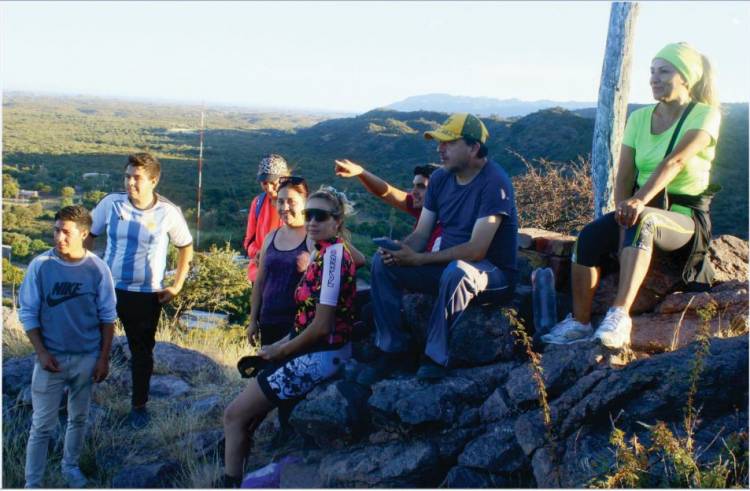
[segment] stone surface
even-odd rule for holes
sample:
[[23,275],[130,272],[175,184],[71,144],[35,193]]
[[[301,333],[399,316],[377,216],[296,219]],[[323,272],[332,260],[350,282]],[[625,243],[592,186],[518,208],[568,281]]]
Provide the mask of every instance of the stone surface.
[[[670,293],[681,285],[681,274],[685,258],[663,253],[657,250],[654,254],[649,271],[630,312],[634,315],[652,311]],[[721,283],[731,281],[739,281],[747,284],[748,278],[748,242],[733,236],[724,235],[713,238],[709,251],[709,256],[715,271],[715,283]],[[594,299],[593,310],[595,314],[603,314],[611,305],[617,290],[618,273],[614,272],[606,275],[602,279]]]
[[631,335],[631,342],[634,350],[651,353],[670,351],[684,347],[695,340],[696,333],[703,322],[699,314],[700,310],[713,305],[716,310],[709,322],[709,332],[715,337],[730,337],[748,332],[748,294],[747,283],[733,281],[716,286],[710,292],[696,293],[671,293],[656,308],[654,313],[641,314],[633,317],[633,327]]
[[477,384],[468,378],[450,376],[433,383],[425,382],[412,377],[401,379],[389,379],[376,383],[372,388],[373,393],[368,402],[371,409],[385,420],[389,420],[408,426],[416,426],[428,424],[435,424],[445,426],[457,422],[466,404],[473,401],[478,403],[481,398],[481,391]]
[[32,354],[27,356],[3,360],[2,369],[2,385],[3,394],[15,395],[31,384],[31,380],[32,376],[35,359],[35,355]]
[[[548,345],[542,355],[542,361],[543,377],[548,398],[553,398],[571,386],[580,378],[597,367],[601,359],[601,349],[593,343],[583,342],[571,345]],[[513,370],[510,374],[504,388],[512,404],[516,407],[524,409],[536,404],[538,397],[538,391],[537,386],[532,377],[533,373],[530,362]]]
[[221,397],[217,395],[211,395],[192,402],[190,406],[190,411],[203,418],[215,418],[223,414],[224,408],[226,406]]
[[320,463],[319,472],[324,487],[347,487],[351,488],[364,487],[372,488],[376,487],[387,488],[412,487],[435,487],[441,480],[442,476],[439,472],[439,454],[433,443],[421,441],[411,441],[369,446],[363,448],[349,449],[326,456]]
[[[554,486],[558,477],[563,487],[579,487],[585,485],[597,472],[590,462],[599,461],[605,468],[613,461],[607,442],[612,428],[612,420],[616,420],[617,427],[629,434],[645,432],[642,423],[651,424],[661,420],[679,429],[681,423],[690,383],[689,376],[695,352],[694,345],[677,351],[658,355],[634,362],[619,370],[605,369],[594,371],[583,377],[551,403],[553,431],[561,446],[562,454],[558,460],[552,457],[539,410],[524,414],[517,419],[514,427],[517,440],[527,455],[533,453],[532,462],[535,477],[539,486]],[[710,346],[710,354],[704,358],[694,406],[700,408],[702,422],[716,421],[729,426],[728,419],[736,418],[737,408],[747,408],[748,384],[748,344],[747,335],[728,339],[712,339]]]
[[154,397],[176,398],[187,394],[191,389],[190,385],[180,378],[172,375],[153,375],[150,382],[150,395]]
[[709,251],[709,256],[715,271],[715,281],[722,282],[737,280],[747,283],[748,277],[748,241],[729,235],[721,235],[712,239]]
[[370,394],[369,390],[355,383],[343,381],[337,381],[326,386],[323,391],[308,397],[297,405],[290,416],[290,424],[301,434],[310,436],[320,448],[341,448],[355,440],[361,433],[368,420],[367,400]]
[[216,429],[212,430],[202,431],[193,433],[186,439],[193,452],[194,457],[197,459],[214,454],[219,455],[223,454],[223,447],[224,435],[222,430]]
[[451,468],[443,481],[440,485],[440,488],[459,488],[463,489],[470,488],[508,488],[515,487],[515,482],[511,479],[505,476],[495,474],[459,465]]
[[[176,375],[186,380],[190,380],[200,373],[219,374],[221,369],[211,358],[197,351],[183,348],[168,342],[156,342],[154,349],[154,368],[156,373],[167,373]],[[117,336],[113,341],[112,358],[121,357],[125,360],[130,360],[131,354],[125,336]]]
[[140,465],[128,466],[120,470],[112,481],[112,487],[117,488],[157,488],[170,487],[170,482],[179,470],[178,463],[167,461]]
[[487,432],[467,444],[458,460],[458,465],[475,468],[498,473],[508,473],[520,470],[526,463],[526,459],[516,439],[512,422],[508,420],[491,426]]
[[506,396],[502,388],[498,388],[487,398],[480,408],[480,421],[483,423],[487,423],[496,422],[504,419],[511,414],[511,410],[506,402]]

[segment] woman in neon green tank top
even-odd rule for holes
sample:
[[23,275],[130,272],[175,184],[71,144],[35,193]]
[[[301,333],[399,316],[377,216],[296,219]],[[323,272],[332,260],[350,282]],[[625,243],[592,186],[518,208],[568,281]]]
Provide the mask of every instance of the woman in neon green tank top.
[[[578,236],[572,259],[573,312],[541,338],[545,343],[566,344],[586,340],[593,336],[608,348],[619,348],[630,343],[631,320],[629,312],[649,267],[654,246],[669,253],[698,242],[703,245],[710,230],[706,200],[699,204],[708,194],[710,171],[719,134],[720,114],[716,100],[711,67],[707,59],[685,42],[666,45],[652,60],[650,82],[653,96],[657,103],[634,111],[628,119],[623,140],[614,193],[616,210],[587,225]],[[595,334],[591,325],[591,309],[602,266],[614,255],[619,253],[620,272],[617,296]]]

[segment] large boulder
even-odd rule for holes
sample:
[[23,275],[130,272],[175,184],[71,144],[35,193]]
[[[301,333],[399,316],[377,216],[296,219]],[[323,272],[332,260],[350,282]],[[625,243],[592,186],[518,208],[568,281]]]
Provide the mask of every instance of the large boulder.
[[463,489],[472,488],[510,488],[518,486],[517,480],[512,479],[508,476],[491,473],[477,469],[459,465],[452,467],[441,484],[439,488],[459,488]]
[[[515,340],[511,332],[512,328],[508,320],[499,308],[485,308],[472,302],[449,332],[449,362],[451,366],[475,366],[488,364],[496,361],[513,359],[516,353]],[[435,297],[422,294],[409,294],[404,296],[404,317],[405,323],[422,346],[426,337],[426,329]]]
[[31,384],[33,369],[36,357],[32,354],[27,356],[15,358],[11,358],[3,361],[2,370],[2,387],[3,394],[16,395]]
[[112,487],[117,488],[163,488],[171,486],[171,482],[179,471],[179,466],[176,462],[170,461],[162,461],[146,464],[128,466],[120,470],[112,481]]
[[377,425],[386,428],[394,424],[398,426],[415,427],[427,425],[449,426],[456,422],[468,404],[473,403],[478,404],[482,399],[482,391],[478,384],[467,378],[456,376],[448,376],[434,383],[419,380],[414,377],[382,380],[371,387],[373,392],[368,403],[374,414]]
[[748,241],[739,238],[731,235],[721,235],[712,239],[709,250],[709,254],[715,273],[715,281],[720,282],[724,282],[736,280],[747,283],[748,279]]
[[[541,365],[544,384],[549,399],[553,398],[566,390],[582,377],[598,366],[603,359],[602,349],[593,343],[587,342],[583,342],[571,345],[548,345],[542,356]],[[511,371],[504,388],[512,404],[519,409],[526,409],[536,404],[539,396],[538,388],[533,376],[534,372],[531,363],[527,363]]]
[[686,346],[696,339],[696,334],[704,321],[700,315],[709,309],[714,310],[707,321],[708,333],[713,337],[729,337],[748,333],[748,283],[734,280],[714,287],[709,292],[697,293],[671,293],[656,307],[654,312],[634,316],[631,337],[632,348],[637,351],[651,353],[675,350]]
[[[608,443],[613,423],[628,434],[636,433],[642,441],[647,440],[646,429],[643,425],[663,421],[677,428],[681,424],[691,382],[690,375],[696,354],[696,344],[675,352],[662,354],[634,362],[619,370],[605,368],[593,371],[583,377],[550,404],[552,423],[551,433],[557,442],[554,446],[548,441],[540,410],[533,410],[522,415],[515,421],[515,433],[519,444],[527,455],[532,455],[532,465],[537,484],[542,487],[558,486],[575,487],[584,486],[603,469],[608,469],[613,462]],[[703,369],[699,376],[694,406],[700,408],[703,424],[717,420],[729,427],[736,426],[736,410],[747,407],[748,387],[748,340],[746,335],[733,338],[711,340],[709,353],[703,360]],[[743,421],[744,428],[747,432],[747,422]]]
[[[201,373],[207,373],[213,375],[217,375],[221,373],[219,365],[206,355],[197,351],[180,347],[172,343],[166,342],[156,342],[154,349],[154,368],[157,373],[169,373],[180,377],[186,380],[190,380]],[[126,361],[132,357],[127,343],[127,339],[123,336],[118,336],[113,341],[112,356],[113,360],[121,358]]]
[[527,460],[515,437],[512,421],[507,420],[491,425],[488,431],[466,445],[458,460],[459,465],[483,470],[495,473],[511,473],[519,470],[527,464]]
[[190,385],[180,378],[172,375],[152,375],[150,383],[150,395],[156,397],[161,397],[173,399],[187,394],[191,389]]
[[344,381],[337,381],[326,386],[323,391],[317,391],[295,406],[290,418],[290,424],[301,434],[310,436],[320,448],[341,448],[355,440],[361,433],[368,421],[367,399],[370,394],[369,390],[355,383]]
[[[631,309],[631,314],[639,314],[652,311],[666,296],[682,284],[681,275],[685,258],[681,255],[663,253],[657,250],[654,253],[649,271]],[[712,239],[709,250],[709,256],[715,271],[715,282],[720,283],[736,280],[745,284],[748,280],[748,242],[730,235],[722,235]],[[595,314],[604,314],[612,304],[617,291],[618,273],[606,274],[601,280],[594,299],[593,310]]]
[[439,472],[439,454],[434,444],[423,441],[408,441],[369,446],[356,449],[349,449],[329,455],[322,460],[318,471],[324,487],[345,487],[352,488],[365,487],[369,488],[434,487],[441,481],[442,476]]

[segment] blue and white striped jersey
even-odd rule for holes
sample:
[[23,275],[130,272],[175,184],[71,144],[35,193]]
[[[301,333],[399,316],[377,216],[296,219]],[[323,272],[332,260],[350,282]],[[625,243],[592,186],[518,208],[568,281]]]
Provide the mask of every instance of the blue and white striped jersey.
[[149,209],[141,210],[134,207],[130,202],[126,192],[108,194],[93,210],[91,233],[97,237],[106,232],[107,244],[104,256],[104,260],[110,268],[117,289],[138,292],[156,292],[163,288],[162,283],[166,266],[167,251],[169,240],[177,247],[183,247],[192,243],[192,237],[180,208],[158,194],[156,204]]

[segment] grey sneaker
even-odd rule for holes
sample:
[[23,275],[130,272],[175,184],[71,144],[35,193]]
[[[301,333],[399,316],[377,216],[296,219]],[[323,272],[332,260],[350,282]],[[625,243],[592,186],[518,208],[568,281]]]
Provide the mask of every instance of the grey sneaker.
[[618,349],[630,344],[630,337],[632,325],[632,320],[626,311],[620,307],[611,307],[608,311],[598,328],[595,334],[595,338],[599,339],[604,346],[611,349]]
[[575,319],[571,312],[565,319],[554,326],[550,332],[542,336],[541,339],[544,343],[555,344],[571,344],[588,340],[594,333],[591,323],[583,324]]
[[79,467],[71,467],[62,469],[62,473],[63,477],[69,488],[84,488],[88,483],[88,479],[84,476]]

